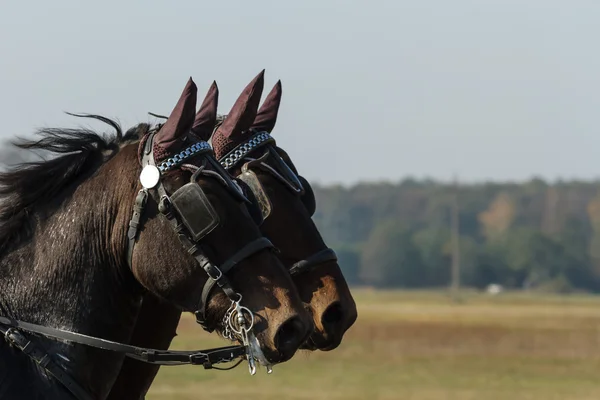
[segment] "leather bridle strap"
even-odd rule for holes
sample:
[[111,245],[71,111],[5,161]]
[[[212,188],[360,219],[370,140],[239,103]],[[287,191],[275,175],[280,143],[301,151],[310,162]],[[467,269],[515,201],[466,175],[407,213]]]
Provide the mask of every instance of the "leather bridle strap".
[[310,271],[316,267],[327,262],[334,262],[338,260],[337,256],[333,249],[327,248],[321,251],[320,251],[306,259],[300,261],[294,264],[289,270],[290,273],[293,277],[301,273]]
[[128,242],[127,257],[127,261],[130,268],[132,267],[133,252],[139,228],[141,217],[145,208],[148,196],[148,191],[144,189],[139,191],[134,203],[133,212],[131,219],[129,223],[129,227],[127,235]]

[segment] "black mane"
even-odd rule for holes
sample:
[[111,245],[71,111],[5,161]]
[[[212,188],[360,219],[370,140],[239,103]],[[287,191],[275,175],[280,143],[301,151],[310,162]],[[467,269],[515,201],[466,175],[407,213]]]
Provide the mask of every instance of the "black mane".
[[0,256],[10,242],[22,240],[30,234],[30,216],[40,202],[47,202],[55,196],[82,174],[95,168],[118,152],[122,145],[136,141],[140,138],[140,133],[149,130],[149,124],[140,124],[124,133],[118,123],[102,116],[85,114],[81,115],[69,114],[74,116],[94,119],[106,123],[115,130],[112,134],[100,134],[88,129],[42,128],[35,133],[42,137],[37,140],[19,138],[11,143],[19,152],[28,151],[38,151],[48,157],[37,161],[20,163],[12,166],[5,172],[0,172]]

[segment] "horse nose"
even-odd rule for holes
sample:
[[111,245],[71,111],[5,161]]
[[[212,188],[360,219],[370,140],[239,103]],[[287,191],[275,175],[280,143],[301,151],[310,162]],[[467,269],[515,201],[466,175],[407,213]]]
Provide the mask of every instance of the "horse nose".
[[318,340],[314,341],[319,349],[325,351],[333,350],[339,346],[345,333],[349,327],[353,325],[357,317],[356,312],[352,313],[352,309],[346,311],[341,302],[337,301],[328,306],[321,317],[321,323],[323,331]]
[[295,316],[290,318],[280,326],[275,336],[275,341],[274,339],[275,346],[281,357],[281,362],[289,360],[306,340],[312,331],[312,326],[302,321],[301,317]]
[[322,325],[326,332],[330,335],[334,336],[338,334],[343,331],[344,315],[341,303],[339,302],[335,302],[328,307],[323,314],[321,320]]

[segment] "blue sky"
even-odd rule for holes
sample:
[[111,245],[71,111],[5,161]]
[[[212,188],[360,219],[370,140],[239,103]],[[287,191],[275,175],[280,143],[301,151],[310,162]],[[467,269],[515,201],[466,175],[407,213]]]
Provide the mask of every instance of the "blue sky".
[[261,69],[266,68],[265,96],[277,79],[282,79],[284,95],[275,135],[308,180],[324,183],[350,183],[367,180],[397,181],[407,176],[449,180],[455,173],[464,181],[501,180],[523,180],[531,177],[592,179],[600,177],[600,116],[600,54],[597,41],[600,36],[600,2],[581,0],[402,1],[398,0],[348,1],[316,0],[290,1],[108,1],[92,3],[68,0],[24,2],[4,1],[0,15],[0,106],[2,121],[1,138],[30,134],[37,126],[76,126],[83,121],[64,115],[63,111],[99,113],[119,120],[125,127],[152,119],[146,112],[169,113],[189,76],[193,77],[202,96],[214,79],[220,86],[220,112],[227,112],[242,89]]

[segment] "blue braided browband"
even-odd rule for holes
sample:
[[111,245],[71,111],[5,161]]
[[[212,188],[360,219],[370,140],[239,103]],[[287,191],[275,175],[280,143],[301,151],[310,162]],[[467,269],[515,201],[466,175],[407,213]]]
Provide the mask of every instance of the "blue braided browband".
[[165,172],[181,164],[186,160],[196,155],[203,153],[212,152],[211,146],[205,141],[201,141],[196,143],[189,147],[183,150],[179,153],[169,158],[158,165],[158,169],[162,172]]
[[268,143],[274,143],[275,141],[273,137],[267,132],[259,132],[253,136],[247,141],[241,144],[228,153],[223,157],[219,161],[224,168],[228,169],[234,166],[239,162],[249,153],[255,149]]

